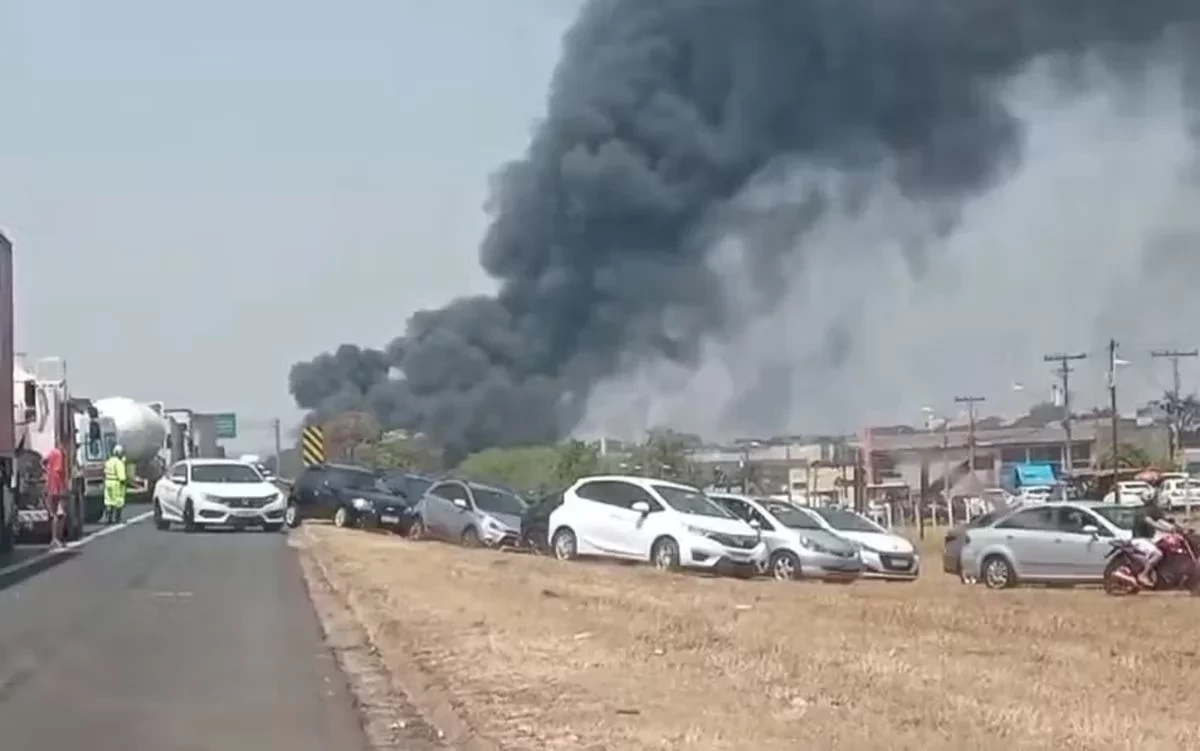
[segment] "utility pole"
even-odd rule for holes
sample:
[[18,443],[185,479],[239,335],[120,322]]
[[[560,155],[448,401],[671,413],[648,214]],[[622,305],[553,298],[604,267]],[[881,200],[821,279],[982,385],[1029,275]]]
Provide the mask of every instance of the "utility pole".
[[1112,435],[1112,461],[1114,502],[1121,504],[1121,488],[1118,480],[1119,462],[1119,443],[1118,436],[1119,418],[1117,408],[1116,375],[1118,343],[1115,339],[1110,339],[1109,346],[1109,359],[1108,376],[1110,396],[1111,425]]
[[1070,401],[1069,375],[1072,371],[1069,365],[1069,361],[1086,359],[1087,355],[1083,353],[1056,353],[1043,356],[1045,362],[1058,362],[1060,366],[1057,371],[1060,378],[1063,398],[1063,424],[1065,436],[1063,448],[1063,461],[1062,470],[1064,475],[1073,475],[1073,462],[1072,417]]
[[281,420],[275,417],[272,421],[272,425],[274,437],[275,461],[275,473],[277,477],[282,477],[282,451],[281,428]]
[[1185,351],[1171,350],[1152,351],[1152,358],[1168,358],[1172,361],[1173,379],[1173,385],[1169,405],[1169,415],[1170,427],[1169,440],[1171,462],[1175,461],[1180,447],[1181,423],[1180,405],[1181,401],[1180,359],[1186,357],[1195,357],[1200,356],[1200,351],[1196,350]]
[[976,418],[976,410],[975,405],[985,401],[985,397],[973,396],[955,396],[954,402],[961,404],[967,404],[968,412],[968,459],[971,476],[975,478],[976,454],[975,426]]

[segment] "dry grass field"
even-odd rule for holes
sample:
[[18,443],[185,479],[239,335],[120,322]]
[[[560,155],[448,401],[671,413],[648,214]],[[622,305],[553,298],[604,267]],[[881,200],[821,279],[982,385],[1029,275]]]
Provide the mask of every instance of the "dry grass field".
[[[308,525],[295,538],[356,604],[386,663],[416,667],[442,685],[472,728],[504,749],[639,751],[645,749],[780,751],[1057,749],[1200,749],[1200,705],[1195,678],[1200,652],[1195,642],[1200,600],[1170,595],[1114,600],[1095,590],[1016,590],[996,593],[962,585],[940,572],[940,558],[926,557],[926,573],[915,583],[860,582],[849,586],[751,581],[664,574],[636,566],[560,562],[526,555],[481,551]],[[922,546],[936,553],[939,534]]]

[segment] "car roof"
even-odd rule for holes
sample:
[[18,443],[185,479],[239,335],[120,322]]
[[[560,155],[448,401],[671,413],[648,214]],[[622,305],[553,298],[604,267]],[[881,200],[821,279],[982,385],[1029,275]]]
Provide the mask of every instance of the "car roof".
[[207,458],[194,458],[183,460],[183,463],[193,466],[231,465],[238,465],[252,467],[256,466],[252,463],[243,461],[237,459]]
[[577,480],[576,484],[592,481],[614,481],[625,482],[647,488],[653,485],[672,487],[682,490],[699,491],[700,489],[695,486],[669,480],[632,475],[596,475],[584,477]]

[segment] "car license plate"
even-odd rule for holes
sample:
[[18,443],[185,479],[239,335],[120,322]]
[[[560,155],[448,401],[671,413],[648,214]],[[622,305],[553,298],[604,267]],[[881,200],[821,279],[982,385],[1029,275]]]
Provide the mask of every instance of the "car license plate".
[[398,524],[400,520],[398,516],[392,515],[381,515],[380,522],[384,524]]
[[258,516],[258,511],[251,509],[237,509],[233,512],[235,516],[246,518]]

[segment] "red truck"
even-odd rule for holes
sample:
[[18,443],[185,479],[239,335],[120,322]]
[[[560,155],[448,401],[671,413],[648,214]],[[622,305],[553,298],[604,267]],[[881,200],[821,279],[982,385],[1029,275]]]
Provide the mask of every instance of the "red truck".
[[5,383],[0,382],[0,555],[5,555],[12,550],[15,540],[15,529],[17,514],[14,488],[16,471],[16,438],[13,375],[14,367],[14,283],[12,243],[0,232],[0,373],[6,374]]

